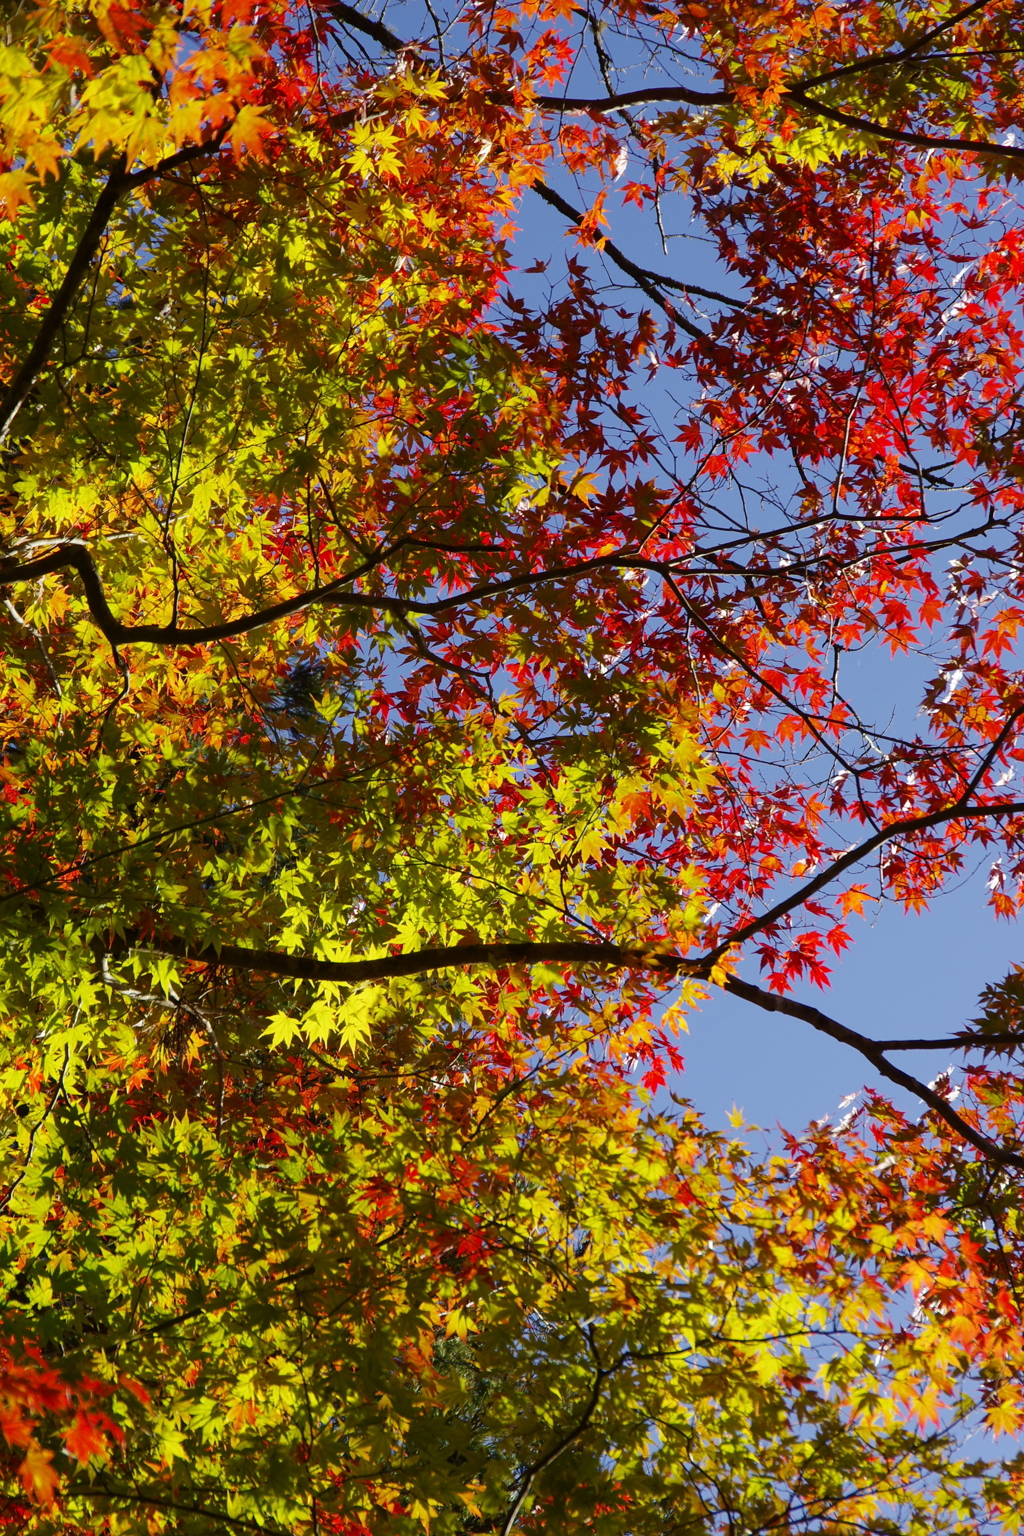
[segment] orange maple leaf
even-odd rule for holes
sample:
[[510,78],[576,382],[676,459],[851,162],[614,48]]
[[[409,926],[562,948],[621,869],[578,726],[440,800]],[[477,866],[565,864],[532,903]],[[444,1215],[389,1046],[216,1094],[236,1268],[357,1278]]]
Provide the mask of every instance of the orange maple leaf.
[[52,1454],[33,1441],[18,1470],[19,1477],[29,1496],[39,1503],[47,1507],[52,1506],[60,1480],[59,1475],[52,1466]]
[[69,1454],[73,1456],[81,1463],[86,1463],[92,1456],[102,1454],[107,1450],[107,1443],[105,1435],[87,1411],[79,1410],[70,1429],[64,1432],[65,1446]]

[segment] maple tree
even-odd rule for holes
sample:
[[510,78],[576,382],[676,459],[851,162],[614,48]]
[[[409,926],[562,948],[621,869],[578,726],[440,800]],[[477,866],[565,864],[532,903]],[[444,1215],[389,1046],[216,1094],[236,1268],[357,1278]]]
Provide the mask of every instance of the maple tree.
[[[0,60],[3,670],[2,1088],[10,1176],[0,1201],[5,1297],[0,1424],[22,1479],[5,1518],[45,1529],[176,1530],[963,1531],[1019,1529],[1023,1467],[959,1451],[979,1423],[1012,1438],[1022,1422],[1020,976],[991,988],[982,1018],[950,1039],[873,1040],[790,993],[848,941],[847,918],[875,900],[924,905],[976,850],[993,858],[993,905],[1010,915],[1022,901],[1021,682],[1020,219],[1021,6],[474,5],[399,36],[386,16],[280,0],[32,1],[5,14]],[[835,1036],[928,1107],[918,1124],[874,1097],[858,1118],[763,1160],[705,1131],[689,1108],[656,1111],[682,1010],[715,986]],[[700,285],[623,249],[646,215],[666,238],[678,204],[716,253]],[[909,659],[911,710],[879,724],[847,681],[846,657],[881,646]],[[564,271],[517,272],[518,226],[542,201],[574,237]],[[964,1051],[963,1097],[897,1065],[910,1048]]]

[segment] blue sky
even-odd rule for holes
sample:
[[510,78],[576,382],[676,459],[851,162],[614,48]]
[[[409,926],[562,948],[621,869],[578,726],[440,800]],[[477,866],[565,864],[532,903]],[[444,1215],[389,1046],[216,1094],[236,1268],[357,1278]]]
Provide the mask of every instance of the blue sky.
[[[999,979],[1015,961],[1024,961],[1024,944],[1019,922],[995,919],[985,903],[987,871],[983,869],[958,889],[941,896],[927,913],[913,916],[891,906],[852,924],[853,945],[836,961],[832,986],[826,991],[798,985],[793,993],[850,1027],[876,1037],[947,1035],[975,1015],[977,996],[986,983]],[[836,1114],[840,1100],[870,1083],[913,1112],[916,1102],[880,1080],[867,1061],[799,1021],[764,1012],[720,992],[690,1019],[690,1033],[682,1043],[687,1068],[675,1089],[693,1099],[711,1126],[723,1127],[734,1102],[751,1120],[773,1134],[777,1124],[799,1131],[812,1119]],[[956,1057],[938,1053],[899,1053],[898,1063],[928,1082]],[[743,971],[754,981],[757,973],[749,964]]]

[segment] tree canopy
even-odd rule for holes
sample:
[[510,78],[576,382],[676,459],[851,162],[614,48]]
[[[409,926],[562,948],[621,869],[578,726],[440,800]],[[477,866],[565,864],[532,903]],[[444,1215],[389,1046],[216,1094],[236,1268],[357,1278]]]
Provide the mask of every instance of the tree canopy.
[[[885,1041],[792,995],[850,941],[848,919],[879,901],[921,908],[981,856],[998,915],[1024,902],[1024,693],[1016,636],[1024,624],[1020,132],[1024,77],[1021,3],[584,5],[562,0],[390,12],[288,0],[20,0],[0,12],[0,585],[0,1093],[6,1172],[1,1197],[0,1430],[8,1447],[6,1524],[35,1531],[366,1533],[1015,1533],[1024,1507],[1022,1226],[1024,971],[995,979],[962,1032]],[[758,1156],[669,1091],[685,1011],[717,988],[834,1037],[923,1104],[916,1120],[873,1091],[860,1112]],[[891,654],[898,700],[863,697],[852,661]],[[963,1072],[925,1083],[898,1064],[910,1048],[957,1054]]]

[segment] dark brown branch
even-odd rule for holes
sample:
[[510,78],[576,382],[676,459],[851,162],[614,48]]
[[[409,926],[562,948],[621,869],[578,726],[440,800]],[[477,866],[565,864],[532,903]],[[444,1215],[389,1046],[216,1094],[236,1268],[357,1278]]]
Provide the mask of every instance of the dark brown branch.
[[961,801],[967,800],[976,792],[983,782],[985,777],[997,760],[1000,753],[1012,734],[1014,728],[1024,715],[1024,706],[1019,706],[1010,713],[999,732],[989,745],[975,771],[967,783],[960,797]]
[[812,1006],[770,992],[731,975],[725,982],[725,990],[769,1012],[780,1012],[808,1023],[818,1031],[854,1049],[867,1059],[883,1077],[916,1095],[938,1114],[949,1126],[985,1156],[1024,1171],[1024,1156],[1000,1146],[976,1130],[956,1112],[945,1098],[927,1085],[886,1060],[883,1044],[848,1028]]
[[926,135],[887,127],[872,120],[858,117],[822,103],[798,90],[789,90],[782,99],[816,115],[874,137],[927,149],[947,149],[988,156],[1024,160],[1024,147],[1004,146],[987,141]]
[[943,20],[920,34],[907,45],[902,52],[902,56],[910,56],[929,43],[937,36],[960,24],[974,14],[986,8],[991,4],[991,0],[972,0],[971,4]]
[[617,944],[588,941],[526,941],[467,944],[430,948],[365,960],[329,961],[272,950],[261,950],[227,944],[193,943],[171,936],[148,937],[130,932],[123,938],[114,938],[106,948],[114,957],[139,949],[168,954],[187,961],[250,973],[280,975],[302,980],[356,984],[416,975],[438,970],[480,965],[494,969],[532,963],[588,964],[620,968],[646,966],[667,974],[693,969],[690,963],[677,956],[646,955]]
[[939,1049],[968,1049],[978,1046],[990,1046],[1016,1044],[1024,1045],[1024,1031],[1003,1031],[999,1032],[967,1032],[944,1038],[882,1040],[875,1042],[879,1049],[887,1051],[909,1051]]
[[215,1526],[221,1524],[247,1531],[262,1533],[266,1536],[286,1536],[285,1528],[265,1525],[242,1517],[233,1517],[219,1510],[213,1510],[202,1506],[183,1503],[137,1489],[108,1489],[93,1483],[80,1485],[72,1484],[68,1491],[70,1497],[97,1499],[109,1502],[120,1501],[120,1507],[132,1510],[139,1505],[176,1512],[199,1515]]
[[627,555],[608,555],[498,581],[486,582],[446,598],[423,600],[343,592],[342,588],[362,572],[347,573],[331,582],[233,620],[206,626],[184,627],[176,623],[125,625],[111,611],[92,555],[83,543],[63,543],[44,554],[23,562],[0,561],[0,587],[45,576],[70,567],[81,577],[92,619],[115,648],[140,643],[167,645],[198,645],[239,637],[320,603],[408,615],[439,615],[473,602],[604,568],[628,568],[647,569],[664,574],[663,564]]
[[[998,145],[990,141],[927,135],[888,127],[873,120],[859,117],[821,103],[798,88],[791,88],[783,94],[782,101],[870,136],[927,149],[945,148],[982,155],[1024,159],[1024,147]],[[680,88],[656,88],[629,92],[602,98],[574,98],[536,97],[536,102],[548,111],[586,111],[603,114],[634,106],[679,103],[698,105],[729,104],[735,100],[735,93],[729,90],[712,93],[702,93]]]
[[[410,539],[400,540],[369,563],[330,582],[241,617],[209,626],[155,625],[125,625],[113,616],[92,556],[83,542],[60,543],[43,555],[20,562],[0,559],[0,587],[36,579],[70,566],[82,577],[90,613],[98,628],[115,647],[134,644],[197,645],[238,637],[320,603],[404,615],[438,616],[489,597],[500,597],[546,583],[579,577],[601,569],[646,570],[667,580],[679,601],[722,652],[740,664],[754,678],[809,724],[813,717],[769,683],[711,630],[672,580],[673,572],[686,573],[686,567],[675,561],[651,560],[624,551],[483,583],[446,597],[426,600],[346,592],[341,588],[384,563],[405,544],[429,549],[454,547]],[[814,567],[811,563],[797,562],[784,568],[752,569],[733,564],[722,568],[749,581],[786,581]],[[695,548],[690,558],[707,558],[757,538],[771,539],[784,530],[768,530],[764,534],[739,538],[708,549]],[[927,549],[950,547],[944,543],[917,546]],[[487,553],[492,547],[480,544],[471,548]],[[831,520],[825,517],[805,526]]]
[[[212,643],[249,633],[318,603],[344,601],[354,606],[379,607],[389,606],[387,599],[364,598],[356,594],[343,594],[338,590],[351,576],[340,577],[338,582],[300,594],[234,620],[208,626],[184,627],[176,623],[127,625],[117,619],[110,608],[92,556],[84,545],[67,543],[33,559],[16,564],[0,561],[0,586],[35,579],[69,567],[74,569],[82,579],[91,618],[114,647],[145,643],[174,646]],[[402,606],[396,599],[390,606]]]
[[410,46],[381,22],[365,15],[343,0],[332,0],[332,3],[324,7],[324,12],[343,24],[368,36],[385,48],[393,52],[399,52]]
[[0,404],[0,443],[5,441],[17,415],[46,363],[53,345],[99,246],[116,204],[128,186],[125,157],[121,156],[114,165],[99,195],[60,284],[45,312],[29,353],[6,389]]
[[725,938],[708,958],[711,963],[718,961],[727,950],[777,922],[797,908],[804,905],[815,894],[887,842],[957,820],[969,820],[1010,815],[1024,815],[1024,800],[999,804],[971,806],[959,802],[939,810],[887,824],[863,842],[850,849],[793,894]]
[[[494,969],[515,965],[545,963],[651,970],[664,977],[681,974],[707,976],[710,968],[708,957],[694,959],[606,942],[524,941],[462,944],[352,961],[333,961],[231,945],[192,943],[173,936],[146,936],[129,932],[104,944],[95,941],[101,957],[108,953],[118,956],[138,950],[168,954],[187,961],[249,973],[278,975],[304,980],[350,984],[381,981],[445,969],[482,965]],[[948,1044],[935,1041],[876,1041],[845,1026],[815,1008],[731,976],[724,982],[725,990],[770,1012],[779,1012],[801,1020],[864,1056],[883,1077],[906,1089],[927,1103],[948,1125],[987,1157],[1024,1170],[1024,1156],[1001,1147],[973,1129],[936,1090],[886,1060],[887,1049],[916,1049]]]
[[[638,287],[667,315],[670,320],[693,339],[704,340],[704,333],[678,312],[674,305],[656,285],[657,279],[636,264],[608,239],[602,239],[601,248],[604,254],[636,282]],[[532,190],[546,202],[575,224],[580,225],[584,216],[575,209],[559,194],[543,183],[533,183]]]
[[918,60],[914,57],[936,37],[960,24],[974,14],[986,8],[992,0],[975,0],[972,4],[925,31],[899,51],[875,54],[802,81],[797,88],[806,90],[818,85],[831,83],[836,80],[890,65],[898,65],[908,59]]
[[21,408],[46,364],[57,336],[64,323],[98,249],[116,205],[125,192],[162,176],[181,165],[216,151],[229,130],[228,124],[211,140],[179,151],[153,166],[129,173],[123,154],[115,163],[98,197],[59,287],[52,297],[28,354],[0,399],[0,444],[5,441]]
[[730,89],[706,92],[680,87],[640,88],[642,89],[600,97],[560,97],[540,95],[533,98],[540,107],[554,111],[607,113],[649,104],[674,103],[698,106],[731,104],[735,99],[735,93]]
[[[902,55],[880,55],[823,76],[792,83],[782,96],[784,102],[873,137],[926,149],[951,149],[980,155],[1024,159],[1024,148],[997,144],[990,141],[930,135],[892,128],[871,119],[859,117],[828,105],[807,94],[809,89],[844,75],[881,66],[887,62],[897,63],[913,51],[908,49]],[[538,96],[534,99],[542,109],[554,112],[587,112],[605,114],[643,105],[682,104],[697,106],[727,105],[736,101],[736,92],[730,88],[710,93],[677,86],[649,88],[597,97],[568,97]]]
[[220,128],[212,138],[184,148],[166,157],[153,166],[141,168],[126,175],[125,182],[129,189],[160,179],[181,166],[206,157],[220,149],[232,127],[230,120]]

